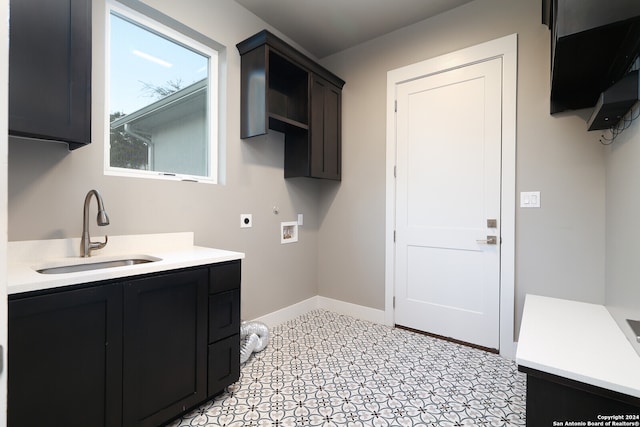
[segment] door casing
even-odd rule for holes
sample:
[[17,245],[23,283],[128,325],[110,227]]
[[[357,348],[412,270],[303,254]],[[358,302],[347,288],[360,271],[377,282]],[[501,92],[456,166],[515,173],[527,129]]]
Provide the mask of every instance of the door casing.
[[516,156],[516,106],[517,84],[517,33],[430,59],[389,71],[387,75],[387,124],[386,147],[386,214],[385,237],[385,324],[394,325],[395,263],[395,249],[394,234],[396,221],[395,214],[396,197],[395,182],[396,150],[395,107],[396,85],[418,78],[439,73],[494,58],[502,57],[502,102],[501,205],[501,237],[502,241],[500,267],[500,355],[513,360],[515,356],[514,330],[515,260]]

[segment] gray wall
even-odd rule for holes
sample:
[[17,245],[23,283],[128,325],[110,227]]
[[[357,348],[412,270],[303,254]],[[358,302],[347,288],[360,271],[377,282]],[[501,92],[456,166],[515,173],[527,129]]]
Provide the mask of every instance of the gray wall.
[[598,142],[598,135],[587,132],[584,119],[575,114],[549,115],[549,30],[541,24],[540,2],[527,0],[477,0],[440,16],[413,25],[324,59],[322,63],[346,80],[343,98],[343,183],[335,194],[323,193],[321,211],[326,213],[320,227],[319,244],[319,293],[324,296],[384,309],[384,272],[386,101],[386,71],[517,32],[519,43],[518,62],[517,191],[541,191],[541,209],[516,210],[516,325],[519,325],[525,294],[531,293],[604,304],[604,213],[605,183],[603,149]]
[[[104,10],[103,1],[93,1],[94,21],[93,113],[92,144],[69,153],[65,144],[11,140],[9,150],[9,241],[80,236],[82,229],[82,203],[88,190],[95,188],[101,191],[112,225],[99,229],[93,224],[92,233],[97,236],[107,233],[112,235],[194,231],[196,244],[246,252],[243,268],[242,316],[247,319],[257,317],[313,296],[317,294],[317,242],[318,218],[317,207],[321,189],[315,181],[302,179],[285,181],[283,177],[283,136],[276,133],[246,141],[239,138],[240,84],[240,59],[235,44],[268,26],[232,0],[201,1],[193,0],[179,2],[156,0],[146,3],[226,46],[227,77],[222,89],[227,92],[221,125],[226,128],[226,185],[135,179],[103,175]],[[304,227],[300,230],[299,243],[280,245],[279,222],[296,220],[296,213],[304,213]],[[254,228],[240,230],[240,213],[253,213]],[[271,211],[275,204],[281,209],[277,216]]]
[[[618,322],[623,331],[632,336],[625,320],[628,318],[640,320],[640,210],[640,122],[636,121],[621,134],[607,150],[606,161],[606,177],[607,189],[606,205],[607,209],[606,274],[606,303],[610,312]],[[635,339],[630,340],[640,354],[640,345]],[[640,106],[637,106],[633,114],[637,116]]]
[[[429,19],[320,61],[347,82],[343,94],[343,183],[302,180],[282,179],[283,143],[279,133],[242,142],[239,137],[239,57],[234,44],[268,26],[231,0],[187,0],[183,1],[151,0],[147,3],[226,46],[227,76],[226,87],[226,143],[227,177],[225,186],[143,180],[102,176],[103,124],[101,2],[94,2],[95,18],[93,145],[69,153],[59,145],[15,140],[10,143],[9,176],[9,240],[18,240],[80,236],[82,199],[89,188],[101,189],[113,224],[106,229],[109,234],[151,233],[194,230],[197,244],[247,252],[243,273],[243,318],[254,318],[317,294],[378,309],[384,309],[385,145],[386,71],[513,33],[519,33],[517,191],[542,191],[542,209],[517,210],[516,251],[516,292],[517,326],[526,292],[600,303],[604,303],[604,233],[605,221],[604,154],[595,134],[587,133],[584,119],[574,114],[549,116],[549,32],[540,22],[540,2],[525,0],[478,0],[433,19]],[[278,222],[293,220],[298,211],[306,216],[298,244],[279,245]],[[254,213],[254,229],[239,230],[239,213]],[[279,216],[272,213],[273,205],[281,207]]]

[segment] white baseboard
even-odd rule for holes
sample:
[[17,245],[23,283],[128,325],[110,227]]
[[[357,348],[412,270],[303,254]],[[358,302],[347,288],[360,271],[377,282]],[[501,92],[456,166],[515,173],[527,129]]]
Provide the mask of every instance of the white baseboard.
[[384,311],[320,296],[315,296],[308,299],[252,320],[263,322],[270,327],[281,324],[315,309],[325,309],[340,314],[348,315],[356,318],[376,323],[385,323]]
[[308,312],[318,308],[317,301],[318,296],[315,296],[297,303],[252,320],[263,322],[270,328],[286,322]]
[[[311,311],[317,309],[324,309],[336,313],[350,316],[367,321],[380,324],[385,324],[385,311],[329,298],[320,296],[315,296],[252,320],[263,322],[270,328],[284,323]],[[505,349],[501,349],[500,355],[506,359],[515,360],[518,342],[514,342],[512,347]]]
[[325,309],[336,313],[350,316],[375,323],[384,324],[385,320],[385,314],[384,310],[381,310],[359,305],[338,300],[320,296],[317,296],[318,302],[318,308]]

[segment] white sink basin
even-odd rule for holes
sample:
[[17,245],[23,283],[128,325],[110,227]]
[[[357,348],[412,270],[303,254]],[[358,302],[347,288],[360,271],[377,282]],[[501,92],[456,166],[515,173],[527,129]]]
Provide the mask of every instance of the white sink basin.
[[34,269],[39,273],[44,274],[61,274],[88,271],[93,270],[104,269],[142,264],[159,261],[161,260],[160,258],[143,255],[134,255],[115,259],[101,260],[82,259],[82,261],[76,263],[57,265],[45,266]]

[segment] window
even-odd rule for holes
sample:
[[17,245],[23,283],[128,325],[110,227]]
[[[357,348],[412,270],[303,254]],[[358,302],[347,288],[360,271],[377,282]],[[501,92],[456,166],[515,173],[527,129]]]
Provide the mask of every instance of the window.
[[105,144],[105,170],[107,174],[208,182],[217,183],[218,173],[218,52],[213,48],[142,13],[128,8],[113,1],[109,6],[107,29],[107,123],[108,137]]

